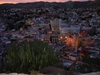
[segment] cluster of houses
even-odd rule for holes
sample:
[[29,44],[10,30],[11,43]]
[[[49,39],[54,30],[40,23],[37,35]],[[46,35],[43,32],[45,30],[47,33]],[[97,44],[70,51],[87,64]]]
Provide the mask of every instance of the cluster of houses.
[[[53,8],[35,9],[18,9],[14,8],[16,9],[4,10],[0,11],[2,14],[0,18],[0,57],[1,57],[4,51],[5,46],[9,45],[7,44],[12,44],[13,42],[17,42],[19,43],[25,40],[29,41],[30,42],[35,40],[33,39],[37,39],[41,41],[47,42],[53,47],[57,50],[61,52],[61,55],[64,59],[64,65],[70,66],[71,65],[74,63],[78,63],[79,60],[81,56],[83,56],[88,52],[91,58],[92,57],[98,57],[100,54],[100,46],[99,48],[100,42],[100,14],[96,11],[97,9],[85,8],[87,9],[82,8],[69,10],[69,9],[65,11],[62,9],[54,10]],[[80,36],[82,40],[80,42]],[[45,13],[43,13],[41,12],[45,11]],[[69,32],[70,30],[70,34]]]

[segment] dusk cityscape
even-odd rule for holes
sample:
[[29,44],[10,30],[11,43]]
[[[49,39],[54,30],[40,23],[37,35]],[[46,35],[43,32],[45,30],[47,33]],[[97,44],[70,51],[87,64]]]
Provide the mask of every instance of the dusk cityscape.
[[0,0],[0,75],[100,75],[100,0],[49,0],[51,1],[45,0]]

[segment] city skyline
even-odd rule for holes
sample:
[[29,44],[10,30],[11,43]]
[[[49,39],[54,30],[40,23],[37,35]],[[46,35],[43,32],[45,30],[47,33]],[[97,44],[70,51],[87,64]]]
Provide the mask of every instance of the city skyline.
[[[14,4],[18,3],[22,3],[31,2],[37,2],[41,1],[48,2],[66,2],[71,0],[51,0],[50,1],[46,0],[0,0],[0,4],[7,3],[16,3]],[[88,0],[72,0],[73,1],[90,1]]]

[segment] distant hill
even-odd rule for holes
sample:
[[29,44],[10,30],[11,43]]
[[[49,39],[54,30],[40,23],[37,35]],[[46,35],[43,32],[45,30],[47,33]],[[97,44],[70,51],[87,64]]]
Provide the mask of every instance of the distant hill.
[[96,0],[92,2],[88,5],[91,7],[100,7],[100,0]]
[[73,8],[86,7],[88,6],[90,2],[89,1],[83,2],[74,2],[68,1],[70,2],[63,2],[65,3],[57,2],[39,2],[25,3],[11,4],[2,4],[0,5],[0,9],[4,9],[15,8],[35,8],[48,7],[56,6],[59,7],[72,7],[70,8],[74,7]]

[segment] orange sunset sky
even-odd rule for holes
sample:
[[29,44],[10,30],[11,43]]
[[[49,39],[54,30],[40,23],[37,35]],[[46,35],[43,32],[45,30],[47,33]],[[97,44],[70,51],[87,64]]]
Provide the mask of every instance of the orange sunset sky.
[[[35,2],[38,1],[36,2],[40,1],[51,2],[67,2],[69,0],[0,0],[0,4],[5,3],[22,3],[31,2]],[[89,1],[87,0],[71,0],[74,1]]]

